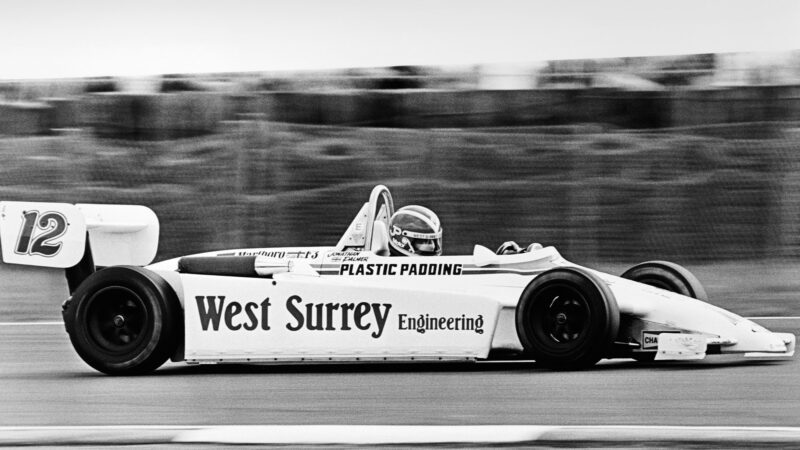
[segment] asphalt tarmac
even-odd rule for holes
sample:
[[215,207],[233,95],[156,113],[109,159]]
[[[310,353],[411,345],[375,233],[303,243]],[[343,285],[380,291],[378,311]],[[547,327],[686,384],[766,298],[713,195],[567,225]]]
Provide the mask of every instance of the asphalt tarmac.
[[[800,363],[797,358],[784,362],[760,363],[719,360],[695,363],[638,363],[632,360],[606,361],[591,370],[576,372],[550,372],[530,363],[423,364],[282,366],[190,366],[169,363],[150,376],[112,377],[100,374],[82,362],[72,348],[62,325],[52,324],[0,325],[0,426],[200,425],[303,424],[379,425],[485,425],[496,424],[543,425],[682,425],[705,426],[800,426]],[[775,321],[774,331],[798,331],[798,320]]]

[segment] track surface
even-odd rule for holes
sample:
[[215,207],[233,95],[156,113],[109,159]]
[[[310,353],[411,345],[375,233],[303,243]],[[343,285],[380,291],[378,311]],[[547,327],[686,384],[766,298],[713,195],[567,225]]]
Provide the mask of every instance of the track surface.
[[[297,424],[428,424],[453,425],[494,424],[581,425],[664,425],[799,426],[800,418],[800,363],[797,359],[778,363],[740,363],[644,365],[630,361],[606,362],[589,371],[564,373],[547,372],[527,363],[444,364],[363,366],[355,365],[291,366],[189,366],[169,364],[150,376],[117,378],[97,374],[77,357],[62,326],[54,325],[0,325],[0,425],[154,425]],[[772,329],[797,331],[797,320],[774,325]]]

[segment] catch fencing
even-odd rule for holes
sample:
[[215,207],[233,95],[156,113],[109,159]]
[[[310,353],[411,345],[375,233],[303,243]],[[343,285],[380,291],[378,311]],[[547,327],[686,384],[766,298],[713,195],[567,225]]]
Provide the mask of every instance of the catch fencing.
[[[212,249],[253,246],[334,245],[375,184],[390,186],[397,205],[422,204],[435,210],[443,221],[445,253],[469,253],[475,243],[495,248],[507,240],[555,245],[568,258],[577,262],[634,261],[657,258],[688,262],[746,259],[797,258],[800,247],[800,125],[791,122],[750,125],[752,133],[741,133],[742,127],[660,130],[656,132],[624,132],[589,126],[487,130],[413,130],[293,125],[261,121],[226,122],[220,132],[209,136],[150,142],[102,139],[80,129],[56,136],[0,138],[0,195],[2,199],[143,204],[155,210],[163,224],[159,258]],[[761,137],[743,140],[742,134]]]

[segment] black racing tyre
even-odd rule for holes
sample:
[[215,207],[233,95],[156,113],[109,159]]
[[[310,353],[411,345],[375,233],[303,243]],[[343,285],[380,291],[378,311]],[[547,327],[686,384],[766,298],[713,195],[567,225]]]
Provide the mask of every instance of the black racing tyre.
[[[666,261],[648,261],[634,266],[625,271],[620,277],[648,285],[704,301],[708,301],[707,294],[701,282],[687,269],[677,264]],[[655,360],[656,352],[633,353],[632,358],[640,362],[651,362]]]
[[659,288],[703,301],[708,301],[708,297],[702,283],[687,269],[677,264],[665,261],[649,261],[633,266],[624,272],[621,277]]
[[182,312],[177,296],[165,280],[156,274],[143,268],[130,266],[114,266],[95,272],[80,285],[73,295],[64,312],[65,325],[73,346],[81,358],[96,370],[112,375],[135,375],[151,372],[163,364],[175,350],[182,337]]
[[599,277],[588,270],[576,267],[561,267],[546,271],[530,282],[523,292],[516,310],[516,325],[518,336],[526,353],[542,366],[555,369],[570,370],[588,368],[609,354],[619,329],[620,313],[613,293]]

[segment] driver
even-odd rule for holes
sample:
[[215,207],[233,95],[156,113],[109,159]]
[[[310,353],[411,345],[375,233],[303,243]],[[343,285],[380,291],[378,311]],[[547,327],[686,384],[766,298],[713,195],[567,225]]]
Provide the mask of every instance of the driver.
[[499,255],[513,255],[523,253],[528,253],[533,251],[538,250],[543,248],[541,244],[537,243],[532,243],[526,248],[522,248],[514,241],[506,241],[497,249],[496,254]]
[[410,205],[397,210],[390,219],[389,228],[390,237],[389,242],[390,251],[393,256],[439,256],[442,252],[442,228],[439,219],[435,213],[426,207],[415,205]]

